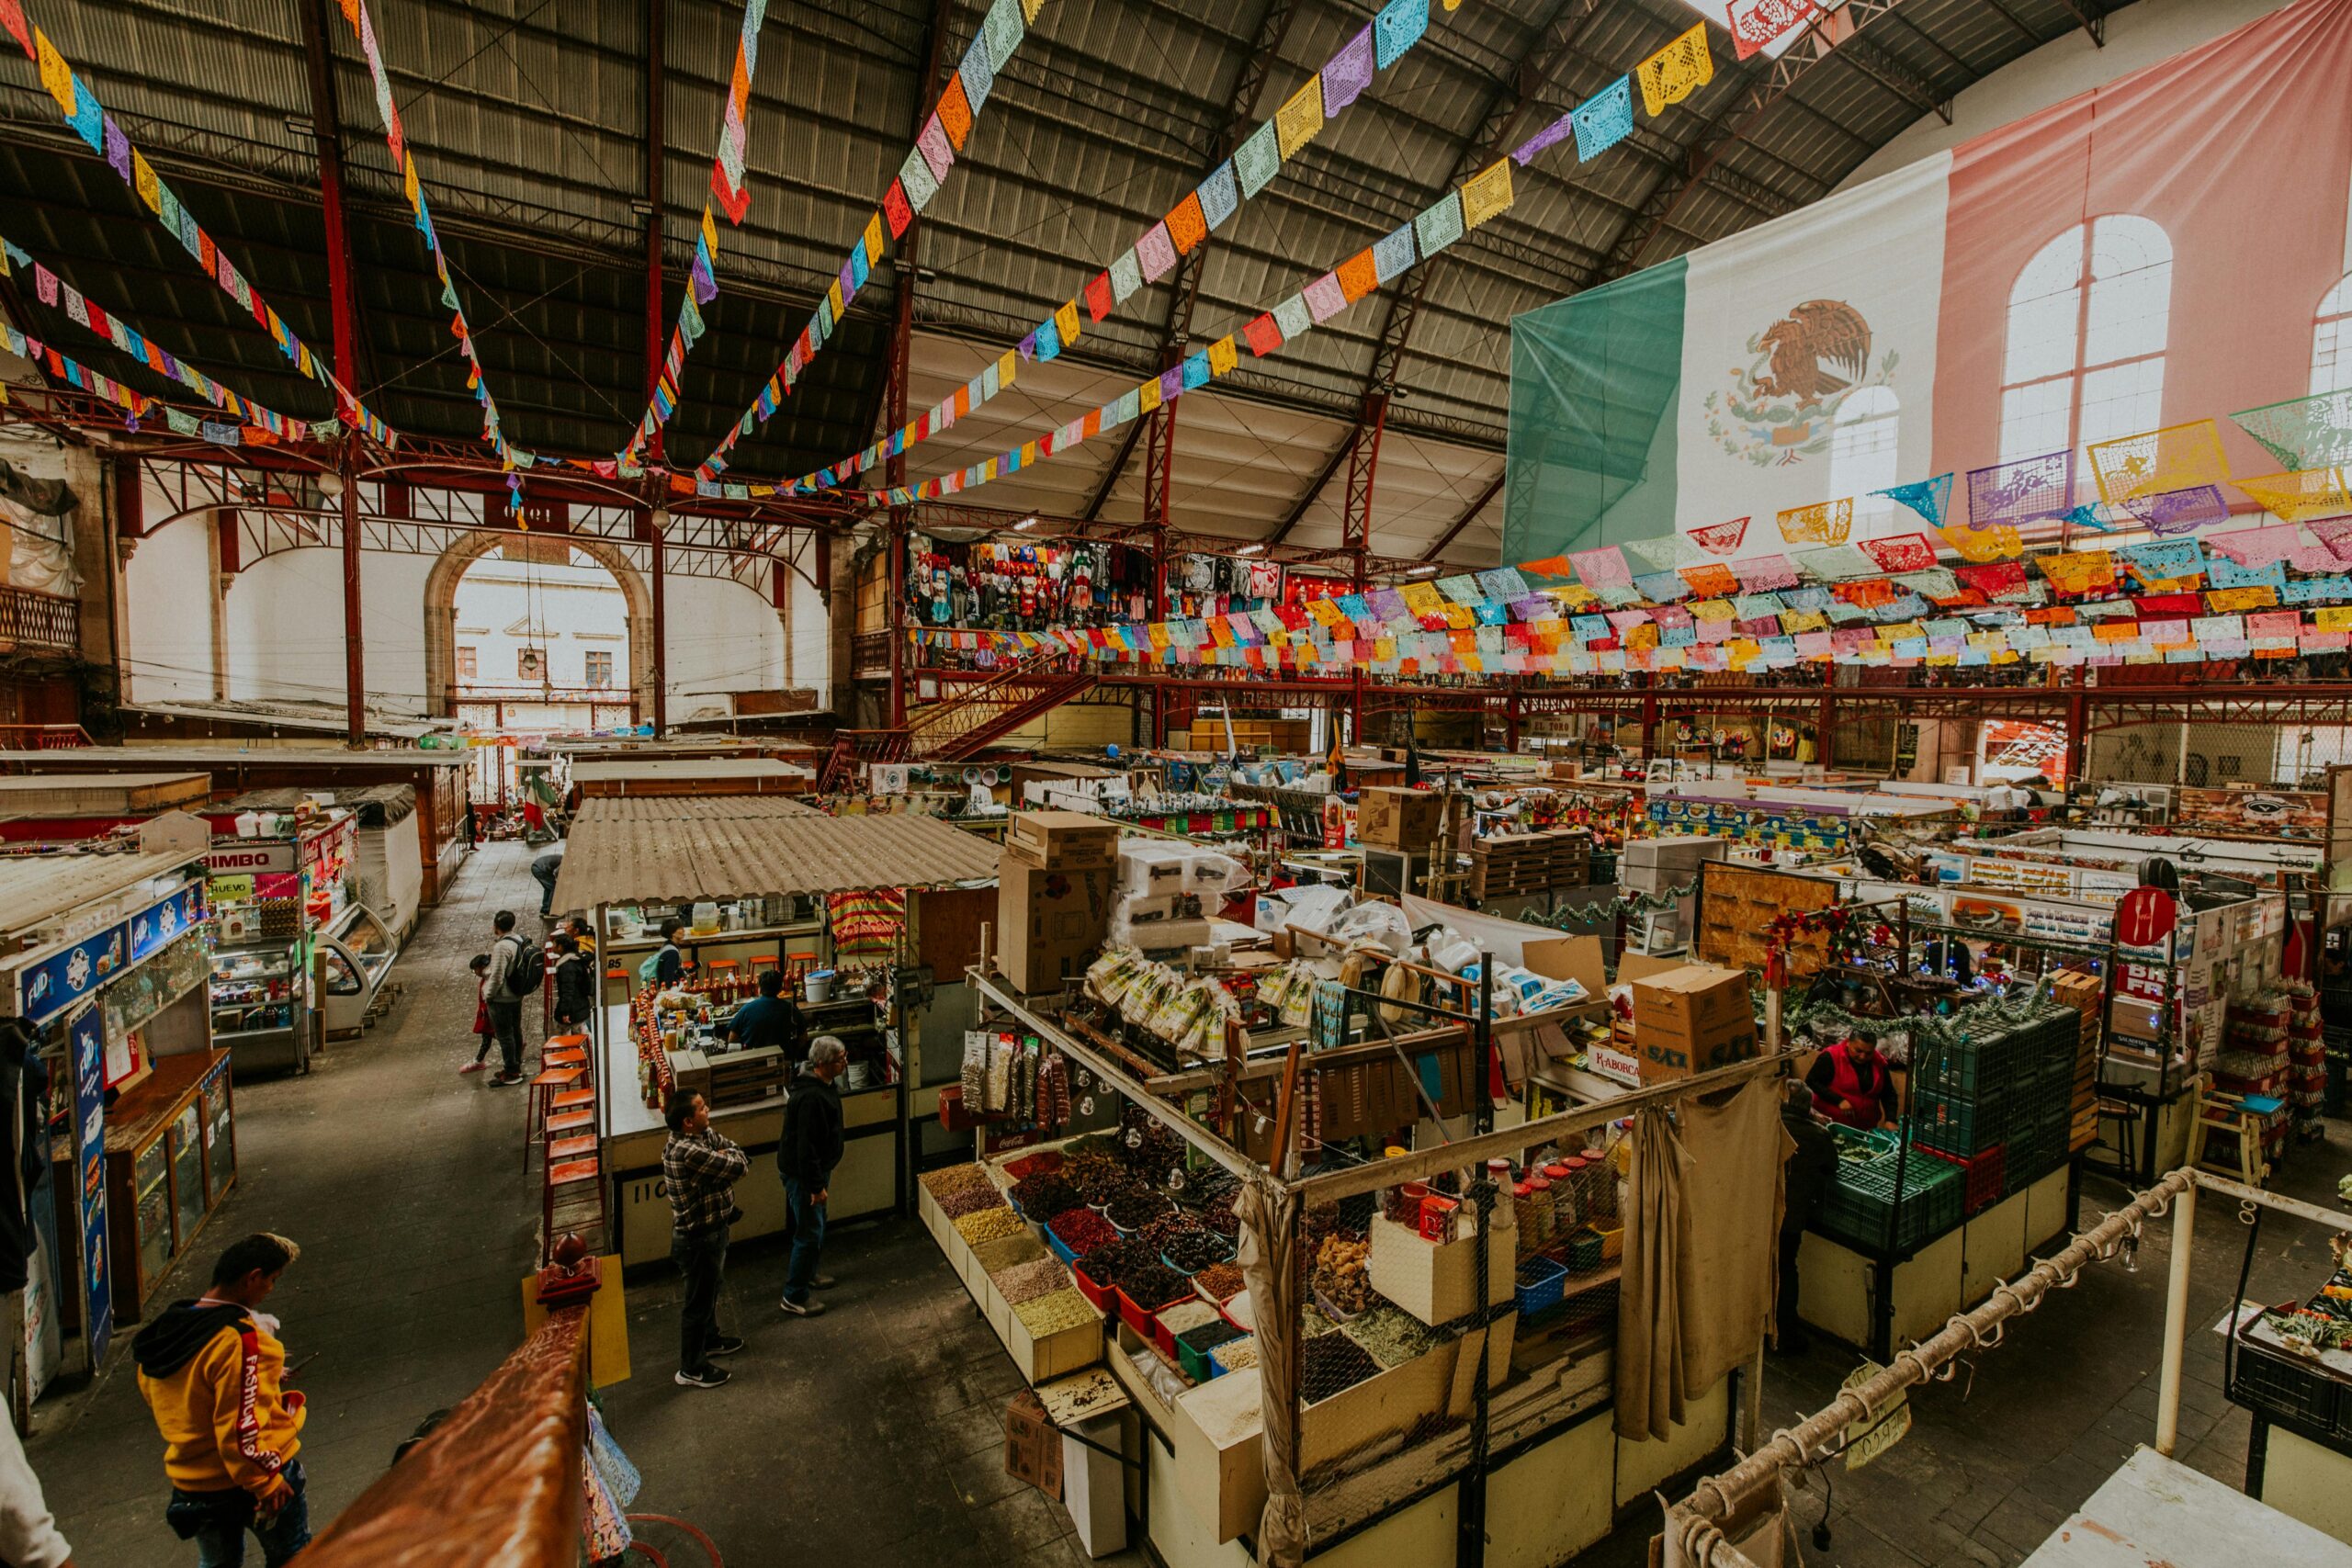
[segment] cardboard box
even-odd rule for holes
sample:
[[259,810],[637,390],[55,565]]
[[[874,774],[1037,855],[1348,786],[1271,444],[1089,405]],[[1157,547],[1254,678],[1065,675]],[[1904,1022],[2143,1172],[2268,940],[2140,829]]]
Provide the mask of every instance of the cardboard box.
[[1050,1498],[1058,1500],[1061,1494],[1062,1445],[1059,1435],[1036,1395],[1025,1389],[1010,1401],[1004,1417],[1006,1473],[1040,1489]]
[[1013,813],[1009,818],[1005,840],[1006,850],[1034,867],[1054,871],[1073,871],[1112,867],[1117,858],[1119,825],[1098,817],[1066,811],[1024,811]]
[[1645,1083],[1686,1077],[1753,1056],[1758,1047],[1747,972],[1692,963],[1634,982],[1636,1043]]
[[1629,840],[1623,847],[1621,863],[1624,866],[1655,866],[1692,869],[1704,861],[1728,859],[1728,840],[1707,835],[1678,835]]
[[1076,974],[1102,944],[1110,914],[1114,874],[1108,864],[1090,869],[1065,871],[1042,868],[1009,851],[1000,859],[997,939],[999,969],[1023,993],[1046,993],[1061,989],[1065,966]]
[[2110,1024],[2113,1032],[2118,1035],[2146,1042],[2156,1042],[2164,1039],[2164,1003],[2122,996],[2114,998]]
[[1399,850],[1415,850],[1427,847],[1436,838],[1443,807],[1443,796],[1424,790],[1367,786],[1361,791],[1357,807],[1357,837],[1362,843]]

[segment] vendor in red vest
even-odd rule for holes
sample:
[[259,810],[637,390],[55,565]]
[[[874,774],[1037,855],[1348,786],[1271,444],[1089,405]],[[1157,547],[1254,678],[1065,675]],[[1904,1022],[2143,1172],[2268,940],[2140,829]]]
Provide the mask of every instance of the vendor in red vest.
[[1815,1110],[1834,1122],[1866,1131],[1898,1118],[1897,1099],[1891,1069],[1871,1038],[1856,1032],[1820,1053],[1806,1077],[1807,1085],[1814,1090]]

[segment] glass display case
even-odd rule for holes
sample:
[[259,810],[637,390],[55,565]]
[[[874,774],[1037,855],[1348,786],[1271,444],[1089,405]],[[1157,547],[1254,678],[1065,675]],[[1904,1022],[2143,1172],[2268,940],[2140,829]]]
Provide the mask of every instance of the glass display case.
[[259,1067],[308,1068],[311,1031],[308,941],[300,939],[221,948],[213,953],[209,999],[214,1043],[231,1049],[240,1071]]
[[398,954],[399,943],[384,921],[368,908],[353,904],[328,926],[322,940],[326,1036],[345,1039],[359,1032],[378,990]]
[[158,1058],[148,1077],[119,1098],[106,1111],[105,1149],[108,1250],[114,1276],[114,1307],[118,1323],[137,1322],[175,1260],[184,1256],[235,1180],[230,1055],[218,1050],[198,1050]]

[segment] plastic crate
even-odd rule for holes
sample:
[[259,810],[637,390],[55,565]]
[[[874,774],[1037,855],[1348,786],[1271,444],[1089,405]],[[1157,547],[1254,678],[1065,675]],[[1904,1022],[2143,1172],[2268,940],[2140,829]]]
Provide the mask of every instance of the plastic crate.
[[1529,1258],[1518,1266],[1515,1296],[1517,1308],[1523,1319],[1557,1303],[1563,1296],[1566,1276],[1566,1269],[1548,1259],[1538,1257]]
[[[1956,1226],[1962,1218],[1963,1178],[1961,1168],[1924,1151],[1865,1167],[1843,1166],[1825,1195],[1816,1227],[1830,1236],[1872,1250],[1885,1245],[1905,1251]],[[1889,1235],[1898,1175],[1903,1185],[1899,1225]]]
[[1996,1101],[1919,1088],[1913,1093],[1914,1142],[1923,1148],[1969,1158],[2004,1143],[2009,1129],[2007,1107]]
[[2346,1389],[2323,1370],[2240,1338],[2235,1347],[2233,1371],[2229,1394],[2231,1400],[2306,1430],[2334,1433]]
[[1061,1240],[1048,1224],[1042,1228],[1043,1239],[1053,1255],[1067,1267],[1074,1267],[1078,1260],[1078,1255]]
[[1115,1296],[1117,1308],[1123,1322],[1141,1338],[1156,1342],[1158,1337],[1157,1313],[1179,1301],[1198,1300],[1197,1296],[1187,1288],[1183,1293],[1168,1301],[1153,1303],[1148,1307],[1136,1302],[1122,1290],[1114,1290],[1110,1293]]
[[[1197,1384],[1204,1383],[1221,1374],[1225,1369],[1213,1363],[1216,1345],[1204,1349],[1195,1348],[1178,1338],[1174,1343],[1178,1361],[1183,1371]],[[1249,1335],[1237,1334],[1234,1338],[1221,1341],[1219,1345],[1234,1343]]]
[[1954,1166],[1963,1172],[1962,1215],[1973,1215],[1998,1201],[2006,1192],[2005,1149],[1999,1145],[1972,1158],[1967,1158],[1932,1148],[1923,1150],[1933,1157]]
[[1118,1293],[1113,1288],[1096,1283],[1087,1274],[1075,1258],[1069,1264],[1075,1285],[1096,1310],[1107,1314],[1118,1311]]

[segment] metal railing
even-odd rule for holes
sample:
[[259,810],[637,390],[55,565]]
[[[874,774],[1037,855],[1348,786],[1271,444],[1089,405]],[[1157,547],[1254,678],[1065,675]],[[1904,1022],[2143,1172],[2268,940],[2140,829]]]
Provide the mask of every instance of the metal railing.
[[0,587],[0,641],[22,649],[46,649],[74,654],[80,651],[80,603],[75,598],[10,587]]

